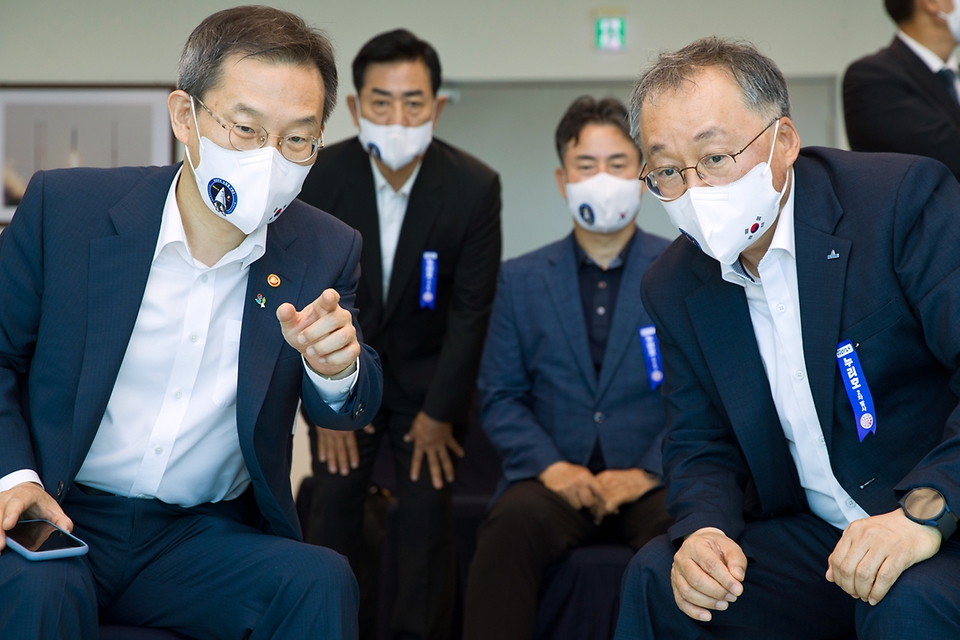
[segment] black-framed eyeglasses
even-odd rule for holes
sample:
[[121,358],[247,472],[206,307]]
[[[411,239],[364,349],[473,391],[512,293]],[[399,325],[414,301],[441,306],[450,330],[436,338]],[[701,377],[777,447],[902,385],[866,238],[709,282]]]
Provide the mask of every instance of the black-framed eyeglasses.
[[232,147],[239,151],[252,151],[264,147],[271,136],[279,139],[279,149],[282,156],[291,162],[302,163],[310,161],[323,146],[322,137],[322,132],[319,140],[314,136],[302,133],[296,133],[283,136],[268,133],[263,127],[255,123],[234,123],[226,122],[213,113],[199,98],[193,97],[200,106],[224,129],[228,132],[228,139]]
[[639,179],[645,181],[648,189],[656,197],[663,201],[671,201],[683,195],[687,188],[687,184],[684,172],[691,169],[696,171],[699,178],[708,185],[718,187],[731,183],[741,176],[737,168],[737,157],[753,144],[772,126],[780,120],[779,116],[770,122],[765,128],[738,151],[731,153],[710,153],[699,159],[696,165],[682,168],[667,166],[651,169],[645,175],[642,168]]

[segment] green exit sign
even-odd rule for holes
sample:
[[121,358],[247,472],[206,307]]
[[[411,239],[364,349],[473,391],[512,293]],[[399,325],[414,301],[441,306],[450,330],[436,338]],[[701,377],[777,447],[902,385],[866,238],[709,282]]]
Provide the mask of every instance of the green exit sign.
[[596,49],[603,51],[620,51],[624,49],[626,44],[625,35],[625,25],[626,21],[625,17],[619,16],[605,16],[603,17],[597,17],[595,21]]

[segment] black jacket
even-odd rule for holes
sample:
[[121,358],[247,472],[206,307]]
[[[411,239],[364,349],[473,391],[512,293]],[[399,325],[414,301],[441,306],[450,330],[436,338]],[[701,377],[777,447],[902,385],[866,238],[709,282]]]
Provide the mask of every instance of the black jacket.
[[942,80],[899,38],[895,38],[886,49],[856,61],[848,68],[843,81],[843,97],[846,129],[851,148],[856,151],[905,153],[930,157],[945,163],[956,177],[960,177],[960,104],[950,96]]
[[[395,256],[388,297],[384,305],[378,214],[374,180],[369,157],[355,137],[322,150],[301,191],[300,198],[342,220],[362,233],[361,280],[357,295],[360,323],[366,343],[374,347],[381,356],[384,369],[384,408],[412,415],[421,410],[436,420],[466,423],[494,293],[501,252],[500,183],[497,174],[475,158],[435,138],[425,153],[420,171],[412,189]],[[426,251],[438,252],[438,275],[435,308],[420,308],[422,254]]]

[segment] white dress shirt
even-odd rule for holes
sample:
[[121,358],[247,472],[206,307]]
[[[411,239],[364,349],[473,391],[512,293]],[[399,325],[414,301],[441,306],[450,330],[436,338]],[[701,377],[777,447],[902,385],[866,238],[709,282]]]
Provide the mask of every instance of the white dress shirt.
[[841,530],[854,520],[869,516],[839,484],[832,470],[828,452],[807,377],[802,341],[800,307],[796,265],[794,219],[794,186],[791,179],[790,194],[780,214],[771,244],[758,266],[759,278],[752,278],[740,263],[720,266],[724,280],[744,287],[755,334],[777,412],[811,510],[816,515]]
[[382,282],[383,302],[386,303],[394,261],[397,246],[411,191],[423,162],[418,163],[411,175],[398,191],[394,190],[381,173],[372,156],[370,162],[373,173],[378,211],[382,268]]
[[897,37],[917,55],[932,72],[936,74],[942,69],[946,68],[951,70],[954,74],[954,85],[959,96],[960,94],[960,68],[954,55],[952,53],[946,62],[941,59],[938,55],[902,31],[897,31]]
[[[81,484],[122,496],[152,498],[187,507],[238,497],[250,484],[237,433],[236,406],[239,348],[249,266],[264,255],[268,229],[264,226],[248,236],[210,268],[191,257],[176,198],[177,173],[165,201],[159,236],[139,313],[101,424],[76,479]],[[337,382],[320,377],[303,364],[321,397],[334,411],[339,411],[356,381],[359,371]],[[33,470],[21,470],[0,478],[0,492],[24,481],[41,482]]]

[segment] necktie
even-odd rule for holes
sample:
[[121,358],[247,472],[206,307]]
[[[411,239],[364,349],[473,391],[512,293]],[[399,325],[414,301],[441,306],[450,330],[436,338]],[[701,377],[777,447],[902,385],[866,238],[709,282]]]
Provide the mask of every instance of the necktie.
[[958,102],[958,95],[955,84],[955,74],[952,69],[945,67],[936,72],[943,82],[948,93],[955,102]]

